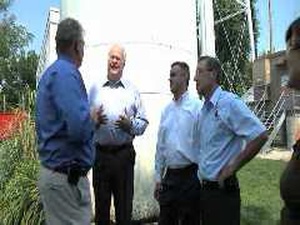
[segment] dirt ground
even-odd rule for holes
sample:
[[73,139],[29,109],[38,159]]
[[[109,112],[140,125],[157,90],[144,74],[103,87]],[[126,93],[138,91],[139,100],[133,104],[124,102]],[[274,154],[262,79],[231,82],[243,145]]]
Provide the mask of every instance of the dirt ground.
[[291,158],[292,152],[291,150],[284,148],[272,147],[268,153],[261,153],[257,155],[257,157],[267,159],[280,160],[287,161]]

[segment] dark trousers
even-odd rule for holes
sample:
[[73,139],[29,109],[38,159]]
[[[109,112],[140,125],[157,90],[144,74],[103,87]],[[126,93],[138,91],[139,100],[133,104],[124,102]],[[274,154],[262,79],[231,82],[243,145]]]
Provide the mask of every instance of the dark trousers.
[[281,225],[300,225],[300,152],[294,152],[292,158],[288,163],[286,168],[282,174],[280,182],[280,188],[281,196],[284,201],[284,206],[281,212]]
[[132,145],[127,145],[116,150],[98,146],[96,148],[96,160],[93,172],[93,182],[95,198],[95,221],[97,225],[110,225],[110,214],[111,198],[113,194],[116,220],[116,225],[129,225],[131,221],[132,204],[134,188],[133,186],[134,176],[135,151]]
[[229,179],[233,180],[225,187],[225,186],[220,187],[217,182],[213,182],[205,184],[204,181],[201,186],[200,199],[200,204],[201,208],[200,212],[201,216],[201,225],[240,225],[240,190],[239,190],[237,178],[232,177]]
[[197,165],[192,165],[183,169],[168,169],[166,175],[162,181],[162,188],[159,194],[160,213],[159,218],[159,225],[200,225],[199,207],[199,203],[200,183],[197,176]]

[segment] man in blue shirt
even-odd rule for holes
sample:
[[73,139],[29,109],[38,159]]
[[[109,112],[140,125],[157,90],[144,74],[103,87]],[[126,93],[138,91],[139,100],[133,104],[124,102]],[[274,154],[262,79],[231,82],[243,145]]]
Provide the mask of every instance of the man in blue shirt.
[[198,124],[202,103],[198,98],[191,95],[187,90],[190,77],[189,66],[184,62],[175,62],[171,65],[170,76],[170,88],[173,95],[173,99],[163,111],[160,122],[155,158],[155,185],[154,196],[158,201],[160,206],[159,225],[174,225],[178,224],[191,225],[200,225],[199,204],[199,200],[200,184],[197,176],[198,140],[196,129]]
[[240,194],[238,181],[236,175],[237,172],[258,153],[268,138],[265,127],[254,114],[250,111],[242,100],[237,96],[227,91],[223,91],[219,85],[221,74],[221,66],[218,60],[212,57],[204,56],[199,59],[194,80],[196,81],[196,87],[199,94],[205,96],[205,102],[202,109],[200,118],[198,135],[200,143],[199,162],[199,173],[201,181],[200,204],[201,209],[202,225],[240,225]]
[[39,181],[39,189],[46,217],[46,223],[50,225],[62,225],[71,224],[86,225],[90,224],[91,216],[91,209],[89,183],[87,176],[86,176],[94,161],[94,150],[92,146],[92,125],[88,101],[86,92],[82,77],[78,69],[81,65],[84,53],[84,49],[83,30],[79,22],[71,18],[67,18],[59,23],[56,34],[56,47],[58,58],[43,74],[38,86],[36,104],[36,127],[38,142],[38,149],[41,166]]

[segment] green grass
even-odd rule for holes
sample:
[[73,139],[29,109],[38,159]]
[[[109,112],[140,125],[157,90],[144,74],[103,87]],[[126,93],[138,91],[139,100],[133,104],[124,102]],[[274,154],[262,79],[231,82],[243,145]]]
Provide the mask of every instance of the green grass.
[[238,175],[240,182],[242,203],[241,216],[241,225],[279,225],[280,211],[282,206],[282,202],[280,198],[279,187],[279,180],[286,163],[282,161],[278,161],[263,159],[254,159],[240,171]]

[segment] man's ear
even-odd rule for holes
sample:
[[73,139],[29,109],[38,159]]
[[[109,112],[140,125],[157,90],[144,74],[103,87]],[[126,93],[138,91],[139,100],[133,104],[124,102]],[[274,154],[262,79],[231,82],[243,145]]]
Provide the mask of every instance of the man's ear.
[[74,43],[74,50],[78,55],[79,51],[79,44],[76,40]]
[[216,80],[217,78],[217,74],[215,70],[212,70],[210,74],[210,76]]

